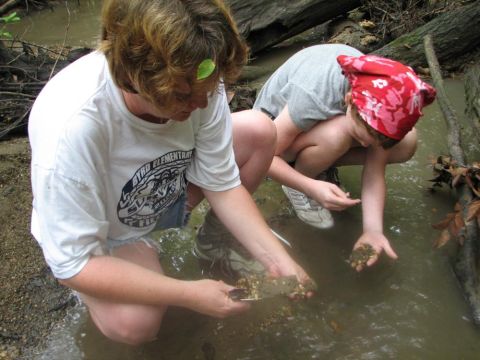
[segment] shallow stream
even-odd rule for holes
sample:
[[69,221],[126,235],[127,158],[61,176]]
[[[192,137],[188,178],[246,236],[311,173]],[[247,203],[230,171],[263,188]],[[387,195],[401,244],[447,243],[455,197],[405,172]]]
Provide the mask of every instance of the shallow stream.
[[[447,152],[445,122],[436,103],[424,110],[425,116],[418,124],[420,141],[416,155],[408,163],[390,166],[387,171],[388,191],[385,215],[385,232],[400,258],[395,263],[383,257],[378,265],[361,273],[354,272],[346,262],[354,243],[361,231],[361,212],[359,207],[334,215],[336,224],[332,230],[318,230],[304,224],[296,218],[278,184],[265,180],[255,197],[270,225],[292,244],[291,253],[315,280],[319,287],[318,294],[308,301],[293,303],[283,298],[253,304],[250,313],[224,320],[218,320],[177,308],[170,308],[157,341],[137,348],[117,344],[106,339],[96,330],[83,307],[76,308],[47,341],[48,348],[36,359],[93,359],[97,360],[174,359],[369,359],[477,359],[480,353],[480,330],[475,328],[451,267],[452,256],[456,250],[452,243],[439,250],[432,249],[432,244],[440,233],[431,227],[453,209],[455,198],[447,188],[433,194],[428,190],[432,176],[431,159]],[[201,223],[205,207],[196,210],[189,228],[161,234],[159,241],[164,250],[163,263],[168,273],[175,277],[195,279],[202,276],[201,267],[191,253],[195,227]],[[23,36],[33,42],[49,45],[63,43],[67,12],[58,8],[52,12],[47,11],[25,19],[12,32],[30,28]],[[99,3],[82,1],[80,6],[70,3],[70,23],[67,44],[92,46],[97,36]],[[461,79],[446,80],[446,90],[463,123],[464,119],[463,84]],[[340,168],[341,183],[355,198],[360,195],[359,168]],[[253,62],[257,65],[269,67],[273,71],[293,50],[272,51]],[[464,139],[470,160],[478,159],[478,144],[468,135],[468,125],[462,124],[468,137]]]

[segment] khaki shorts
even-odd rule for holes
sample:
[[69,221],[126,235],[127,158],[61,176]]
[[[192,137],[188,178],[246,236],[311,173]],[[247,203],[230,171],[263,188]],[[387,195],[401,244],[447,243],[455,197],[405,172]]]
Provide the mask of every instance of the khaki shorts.
[[186,226],[190,217],[190,211],[187,210],[187,198],[185,193],[171,206],[162,214],[153,230],[149,233],[139,237],[135,237],[124,240],[107,239],[106,244],[103,250],[105,254],[111,254],[114,249],[122,246],[139,242],[145,243],[148,247],[153,248],[160,252],[160,248],[157,242],[149,236],[153,231],[163,230],[171,228],[181,228]]

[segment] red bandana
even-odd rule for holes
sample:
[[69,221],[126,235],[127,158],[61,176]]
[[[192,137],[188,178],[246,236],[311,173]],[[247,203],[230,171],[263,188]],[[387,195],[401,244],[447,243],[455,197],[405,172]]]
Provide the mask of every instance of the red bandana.
[[358,57],[339,55],[337,60],[350,83],[351,87],[352,99],[364,121],[374,129],[391,138],[401,140],[413,127],[422,114],[421,109],[434,101],[436,93],[435,89],[420,79],[411,68],[392,60],[372,55],[365,55]]

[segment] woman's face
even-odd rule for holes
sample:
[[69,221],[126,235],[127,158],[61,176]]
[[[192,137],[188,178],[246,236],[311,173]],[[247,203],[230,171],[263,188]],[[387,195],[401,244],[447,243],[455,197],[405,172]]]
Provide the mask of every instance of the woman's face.
[[147,121],[154,122],[163,122],[169,119],[176,121],[184,121],[189,118],[192,112],[197,109],[202,109],[208,106],[208,97],[209,93],[206,89],[193,91],[191,87],[186,81],[178,82],[176,87],[173,91],[173,96],[174,100],[168,106],[157,106],[138,94],[128,93],[124,92],[125,101],[130,111],[135,115]]

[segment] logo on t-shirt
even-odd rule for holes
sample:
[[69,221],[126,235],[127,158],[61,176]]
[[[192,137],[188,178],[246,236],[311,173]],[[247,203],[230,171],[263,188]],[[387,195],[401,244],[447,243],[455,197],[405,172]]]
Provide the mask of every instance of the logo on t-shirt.
[[117,208],[118,217],[121,222],[129,226],[138,228],[145,227],[157,222],[158,218],[172,205],[173,205],[186,190],[186,179],[185,175],[188,164],[191,162],[192,150],[188,151],[172,151],[156,159],[141,166],[123,188],[121,196]]

